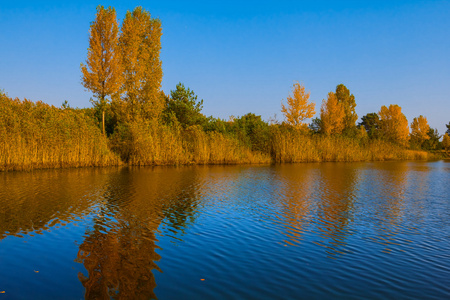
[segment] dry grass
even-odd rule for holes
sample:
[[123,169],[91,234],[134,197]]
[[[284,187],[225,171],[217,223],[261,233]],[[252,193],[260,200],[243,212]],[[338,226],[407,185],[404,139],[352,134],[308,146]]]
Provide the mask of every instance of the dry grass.
[[279,163],[314,162],[345,161],[349,162],[354,161],[374,161],[397,160],[425,160],[429,158],[428,152],[407,150],[403,147],[380,140],[360,140],[338,136],[316,135],[310,135],[300,131],[276,129],[272,131],[272,158],[274,162]]
[[353,139],[340,136],[312,135],[304,130],[297,130],[277,125],[271,125],[270,151],[264,153],[252,150],[250,146],[238,137],[213,131],[206,132],[196,125],[185,129],[177,125],[172,126],[162,125],[158,121],[138,120],[126,125],[119,125],[109,140],[102,134],[94,119],[78,109],[62,109],[39,102],[35,103],[27,100],[11,99],[0,93],[0,170],[27,170],[37,168],[50,168],[96,166],[119,165],[123,162],[133,165],[171,165],[194,164],[252,164],[342,161],[424,160],[434,158],[433,154],[422,151],[412,151],[382,140]]
[[122,159],[132,165],[167,165],[190,164],[231,164],[254,163],[270,163],[270,155],[258,152],[253,152],[247,147],[243,145],[235,138],[216,132],[204,132],[199,126],[192,126],[186,129],[179,127],[171,127],[162,125],[155,121],[140,120],[119,128],[115,135],[112,137],[111,144],[113,150],[119,153]]
[[60,109],[40,102],[36,103],[26,100],[11,99],[0,93],[0,170],[28,170],[36,168],[50,168],[96,166],[116,165],[120,163],[118,156],[113,154],[107,147],[107,139],[102,134],[91,118],[87,117],[83,112],[70,109]]

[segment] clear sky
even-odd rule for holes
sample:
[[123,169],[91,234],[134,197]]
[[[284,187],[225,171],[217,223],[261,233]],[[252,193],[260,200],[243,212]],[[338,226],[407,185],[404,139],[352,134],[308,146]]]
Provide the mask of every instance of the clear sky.
[[182,82],[204,100],[204,114],[218,117],[241,116],[251,111],[267,120],[275,114],[281,121],[280,103],[290,92],[294,82],[299,81],[309,90],[318,113],[322,99],[340,83],[345,84],[355,96],[357,105],[356,110],[359,117],[371,112],[378,112],[382,105],[399,104],[409,121],[422,114],[427,117],[430,125],[442,134],[450,119],[450,1],[406,1],[400,0],[348,1],[156,1],[43,1],[0,0],[0,87],[11,97],[27,98],[34,101],[40,100],[58,106],[66,99],[72,107],[88,107],[91,94],[80,85],[80,63],[86,60],[90,22],[94,20],[97,5],[114,6],[121,21],[126,11],[140,5],[162,21],[163,30],[161,58],[164,72],[163,89],[167,94],[178,82]]

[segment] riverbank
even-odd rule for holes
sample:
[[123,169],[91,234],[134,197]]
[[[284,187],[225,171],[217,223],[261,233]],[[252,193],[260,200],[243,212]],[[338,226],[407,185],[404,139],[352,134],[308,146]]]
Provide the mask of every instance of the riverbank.
[[197,125],[185,128],[177,124],[165,124],[156,120],[135,120],[126,124],[122,124],[109,136],[102,134],[92,109],[75,109],[67,107],[60,108],[43,103],[9,98],[5,95],[0,95],[0,171],[19,170],[28,170],[46,168],[86,167],[116,166],[124,164],[141,166],[146,165],[232,164],[259,164],[346,161],[423,160],[432,159],[441,154],[433,154],[423,151],[414,151],[379,139],[353,138],[337,135],[314,134],[308,131],[300,130],[281,124],[268,124],[250,113],[233,123],[222,121],[221,126],[229,128],[220,130],[218,125],[209,130]]

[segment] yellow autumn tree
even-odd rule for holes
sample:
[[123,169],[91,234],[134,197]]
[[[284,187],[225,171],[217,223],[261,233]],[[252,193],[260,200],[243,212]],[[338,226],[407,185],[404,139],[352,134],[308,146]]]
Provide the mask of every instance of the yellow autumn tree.
[[411,142],[417,145],[420,146],[424,143],[423,142],[431,138],[428,134],[430,127],[427,121],[427,118],[421,115],[418,117],[413,119],[413,121],[410,126],[411,126]]
[[345,121],[344,123],[345,113],[344,108],[342,104],[338,100],[335,93],[329,91],[327,100],[324,99],[322,103],[320,115],[321,121],[321,131],[327,134],[341,134],[345,127]]
[[315,113],[315,103],[309,101],[310,93],[305,91],[305,87],[298,82],[293,84],[292,95],[287,96],[287,105],[281,104],[282,107],[281,110],[284,115],[286,119],[287,123],[297,128],[300,128],[305,125],[303,122],[304,120],[312,117]]
[[150,13],[141,7],[136,7],[132,12],[128,11],[122,24],[121,30],[122,32],[119,41],[120,48],[122,52],[122,63],[125,78],[123,86],[124,95],[123,100],[126,105],[127,113],[133,120],[137,115],[147,118],[158,118],[164,107],[164,99],[160,92],[163,73],[162,70],[162,64],[160,58],[162,27],[159,19],[152,19]]
[[383,138],[389,141],[400,144],[406,146],[409,139],[409,129],[408,122],[406,117],[401,111],[401,107],[397,105],[393,105],[391,104],[388,109],[386,106],[382,106],[380,111],[378,114],[380,118],[380,131]]
[[450,137],[446,132],[443,137],[442,146],[443,144],[444,149],[448,151],[450,148]]
[[122,73],[120,53],[118,46],[118,27],[115,9],[110,7],[105,9],[103,6],[98,6],[95,20],[91,23],[90,30],[89,45],[86,64],[81,63],[82,79],[82,85],[93,93],[97,99],[92,103],[102,111],[102,132],[105,133],[105,111],[109,101],[107,97],[115,97],[119,92],[122,85]]
[[356,128],[355,122],[357,121],[358,117],[355,110],[356,104],[354,95],[350,93],[349,89],[343,84],[339,84],[336,88],[336,92],[335,93],[337,100],[342,106],[344,110],[344,130],[352,130]]

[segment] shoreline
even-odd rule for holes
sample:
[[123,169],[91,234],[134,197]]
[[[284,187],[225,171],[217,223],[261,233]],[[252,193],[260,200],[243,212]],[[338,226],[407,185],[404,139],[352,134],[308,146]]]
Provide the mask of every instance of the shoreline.
[[201,166],[261,166],[287,165],[294,164],[301,164],[314,163],[318,164],[327,163],[359,163],[382,162],[394,162],[419,161],[428,162],[444,160],[448,160],[450,156],[436,156],[432,153],[427,152],[428,155],[434,155],[430,157],[413,159],[412,158],[400,159],[365,160],[338,160],[316,161],[277,162],[244,162],[212,163],[195,163],[173,164],[168,163],[152,164],[143,164],[137,165],[121,162],[117,164],[99,165],[80,165],[76,166],[72,165],[48,166],[35,166],[31,167],[27,166],[4,166],[0,167],[0,173],[17,172],[31,172],[37,170],[52,170],[75,169],[104,168],[112,167],[110,168],[129,167],[178,167]]

